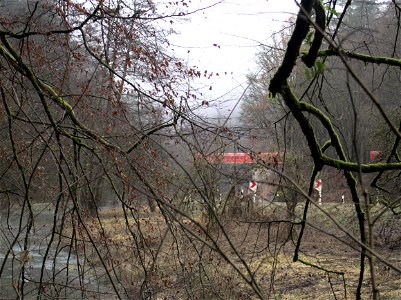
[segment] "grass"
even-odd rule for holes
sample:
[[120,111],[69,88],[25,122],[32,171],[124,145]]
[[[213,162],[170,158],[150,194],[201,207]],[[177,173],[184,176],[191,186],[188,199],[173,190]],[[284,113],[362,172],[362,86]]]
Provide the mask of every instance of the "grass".
[[[351,248],[357,246],[324,214],[315,207],[311,208],[308,218],[315,228],[307,227],[301,247],[300,257],[302,261],[292,262],[299,227],[291,230],[286,223],[270,222],[286,219],[285,204],[275,203],[264,207],[259,207],[256,212],[235,216],[224,216],[221,220],[222,228],[214,224],[196,223],[173,214],[167,213],[163,215],[160,211],[151,212],[145,207],[140,207],[133,215],[125,216],[120,209],[108,209],[100,211],[100,218],[88,222],[91,233],[95,240],[108,268],[130,295],[138,298],[147,293],[158,299],[257,299],[256,293],[247,282],[253,275],[264,297],[272,299],[339,299],[354,298],[359,272],[359,251]],[[375,268],[381,299],[394,299],[401,298],[401,275],[377,261]],[[322,207],[352,234],[357,234],[357,228],[352,205],[330,204],[323,204]],[[386,213],[377,224],[377,241],[376,250],[390,259],[397,265],[401,266],[401,259],[398,248],[392,248],[382,243],[382,237],[378,234],[384,229],[378,227],[400,222],[397,217]],[[363,298],[370,298],[371,291],[369,270],[367,266],[363,288]],[[394,225],[392,231],[386,233],[386,238],[396,240],[400,238],[400,230]],[[98,259],[92,252],[91,258],[97,268],[101,268]],[[296,212],[301,217],[303,208],[299,206]],[[246,264],[251,272],[247,273]],[[203,218],[196,216],[199,221]],[[245,280],[239,273],[244,274]]]

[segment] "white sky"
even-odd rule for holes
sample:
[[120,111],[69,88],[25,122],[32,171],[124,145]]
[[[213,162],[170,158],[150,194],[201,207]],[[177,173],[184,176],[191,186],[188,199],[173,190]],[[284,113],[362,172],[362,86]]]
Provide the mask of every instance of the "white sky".
[[[294,0],[223,0],[220,4],[189,16],[189,21],[172,25],[179,34],[169,38],[177,55],[185,59],[190,66],[197,65],[201,71],[216,72],[221,75],[202,83],[202,92],[205,96],[205,100],[218,100],[219,104],[217,110],[217,114],[227,115],[240,97],[246,87],[246,75],[257,69],[255,55],[261,49],[257,46],[261,44],[270,44],[269,38],[273,32],[281,28],[286,21],[297,12],[298,8]],[[206,7],[218,1],[216,0],[193,0],[189,7],[193,9]],[[238,107],[233,115],[238,116]],[[214,113],[209,109],[208,113],[216,114],[216,109]],[[214,43],[221,47],[213,46]],[[229,75],[224,75],[225,71]],[[212,90],[208,89],[212,86]]]

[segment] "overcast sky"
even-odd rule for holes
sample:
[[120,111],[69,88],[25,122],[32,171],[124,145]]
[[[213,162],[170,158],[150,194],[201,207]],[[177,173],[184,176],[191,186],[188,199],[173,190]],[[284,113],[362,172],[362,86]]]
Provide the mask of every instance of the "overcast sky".
[[[255,55],[260,49],[259,44],[269,44],[271,34],[281,28],[288,19],[298,11],[296,3],[292,0],[224,0],[219,4],[190,16],[189,20],[172,26],[180,34],[170,37],[175,53],[185,59],[190,66],[195,65],[199,67],[201,71],[207,70],[219,74],[206,82],[202,82],[205,100],[219,102],[217,113],[227,115],[239,98],[246,87],[246,74],[257,69]],[[196,9],[206,7],[216,2],[216,0],[192,0],[189,8]],[[238,116],[238,111],[233,115]]]

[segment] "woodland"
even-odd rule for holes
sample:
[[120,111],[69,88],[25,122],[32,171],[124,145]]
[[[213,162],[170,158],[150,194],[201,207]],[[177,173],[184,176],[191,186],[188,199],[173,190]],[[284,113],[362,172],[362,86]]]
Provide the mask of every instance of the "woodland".
[[[200,11],[207,15],[208,7],[193,11],[188,7],[191,1],[113,0],[0,0],[0,299],[401,299],[401,31],[401,5],[400,1],[334,0],[296,0],[299,10],[260,49],[256,59],[259,69],[247,75],[247,87],[238,99],[242,121],[235,124],[227,116],[217,120],[206,117],[201,109],[213,105],[193,83],[215,76],[212,71],[190,66],[170,50],[171,25],[178,20],[190,21],[190,17]],[[223,163],[226,153],[247,153],[248,163]],[[320,204],[316,181],[323,183],[324,199]],[[248,187],[251,180],[259,184],[256,192]]]

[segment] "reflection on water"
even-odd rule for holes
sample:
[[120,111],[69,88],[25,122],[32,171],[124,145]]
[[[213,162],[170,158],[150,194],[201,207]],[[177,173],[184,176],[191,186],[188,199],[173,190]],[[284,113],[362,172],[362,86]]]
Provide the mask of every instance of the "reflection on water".
[[[57,298],[78,299],[84,298],[88,299],[95,298],[99,299],[99,294],[103,295],[103,299],[112,299],[112,295],[108,293],[107,283],[100,281],[94,269],[90,267],[83,257],[78,257],[76,253],[70,250],[68,245],[62,245],[57,238],[49,248],[50,239],[53,228],[53,209],[42,209],[35,216],[34,225],[29,236],[28,248],[24,250],[24,240],[26,233],[26,229],[22,230],[17,238],[20,217],[19,213],[8,216],[1,215],[0,222],[0,265],[3,269],[0,275],[0,299],[36,299],[41,286],[42,298],[51,299]],[[18,295],[18,286],[22,285],[23,279],[24,295]],[[22,223],[26,224],[27,218],[23,216]]]

